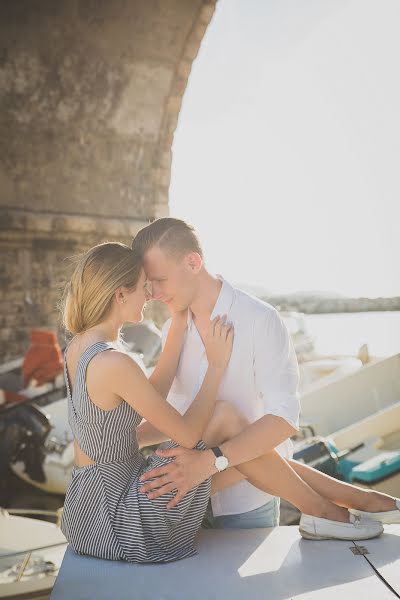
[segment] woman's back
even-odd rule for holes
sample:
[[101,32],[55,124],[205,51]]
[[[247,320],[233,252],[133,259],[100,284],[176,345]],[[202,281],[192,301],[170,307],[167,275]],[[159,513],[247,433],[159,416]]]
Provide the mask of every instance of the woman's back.
[[[88,346],[82,353],[77,361],[73,384],[70,380],[67,368],[66,351],[64,355],[64,369],[67,386],[68,418],[75,439],[79,447],[94,463],[83,466],[74,465],[66,495],[61,524],[62,531],[76,552],[113,560],[124,560],[138,562],[163,562],[191,556],[196,553],[193,544],[207,505],[211,486],[211,477],[192,490],[172,509],[165,508],[173,496],[172,492],[152,501],[140,491],[139,476],[145,471],[171,461],[153,454],[147,462],[139,451],[135,431],[142,418],[127,402],[123,401],[113,408],[105,410],[94,403],[88,394],[86,377],[89,363],[98,354],[114,348],[109,342],[100,341]],[[195,448],[205,449],[205,443],[200,441]],[[168,442],[166,447],[177,447],[176,442]],[[92,369],[92,376],[96,376],[96,369]]]
[[[88,456],[92,461],[105,463],[133,457],[138,453],[138,446],[135,433],[135,429],[143,418],[126,402],[122,400],[118,405],[106,409],[93,402],[88,393],[86,378],[90,361],[97,355],[105,351],[114,350],[111,343],[100,341],[92,344],[85,349],[76,361],[76,367],[72,385],[67,366],[67,348],[64,359],[64,373],[67,386],[68,408],[68,419],[75,440],[80,450]],[[92,374],[96,377],[96,369]]]

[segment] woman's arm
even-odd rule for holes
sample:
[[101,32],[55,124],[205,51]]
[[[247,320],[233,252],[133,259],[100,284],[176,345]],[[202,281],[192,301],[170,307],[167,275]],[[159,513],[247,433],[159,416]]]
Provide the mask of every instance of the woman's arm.
[[[169,392],[174,378],[176,374],[187,324],[188,311],[186,310],[172,314],[171,323],[163,350],[160,356],[155,369],[149,379],[149,381],[162,397],[167,398]],[[168,439],[166,435],[145,419],[138,427],[136,431],[139,448],[162,443]]]
[[187,310],[173,314],[171,324],[165,345],[155,368],[152,374],[149,378],[149,381],[162,397],[167,397],[174,379],[178,365],[187,324]]
[[162,443],[168,439],[168,436],[164,433],[160,431],[149,422],[145,420],[137,427],[136,431],[138,444],[140,449],[147,446],[151,446]]
[[210,325],[209,332],[206,339],[206,349],[209,366],[202,385],[199,392],[191,405],[183,416],[163,398],[149,382],[141,370],[128,355],[114,351],[106,354],[98,371],[97,385],[103,386],[127,402],[155,428],[184,447],[191,448],[201,439],[214,410],[217,392],[231,354],[233,339],[233,327],[224,325],[218,316]]

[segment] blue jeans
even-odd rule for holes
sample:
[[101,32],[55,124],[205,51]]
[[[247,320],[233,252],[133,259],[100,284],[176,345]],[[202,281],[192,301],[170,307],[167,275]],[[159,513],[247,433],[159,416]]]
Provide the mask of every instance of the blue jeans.
[[204,519],[202,523],[202,528],[209,529],[238,528],[238,529],[274,527],[279,525],[280,509],[280,498],[275,498],[258,508],[244,513],[229,515],[223,515],[215,517],[212,512],[211,501],[209,501]]

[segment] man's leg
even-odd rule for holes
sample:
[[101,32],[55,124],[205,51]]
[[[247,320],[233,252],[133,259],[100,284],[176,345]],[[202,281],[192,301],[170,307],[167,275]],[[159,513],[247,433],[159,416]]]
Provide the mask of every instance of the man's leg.
[[[338,506],[319,494],[298,475],[285,459],[284,459],[274,450],[266,454],[254,459],[213,475],[212,482],[211,495],[215,492],[230,486],[236,481],[244,478],[261,490],[269,494],[282,497],[292,503],[303,513],[332,520],[345,522],[349,522],[349,512],[342,507]],[[248,425],[247,419],[232,405],[225,402],[217,403],[212,419],[203,436],[203,440],[210,448],[236,435]]]
[[[260,489],[272,495],[281,496],[293,504],[302,512],[316,516],[337,521],[348,522],[349,514],[344,506],[365,510],[369,510],[360,506],[360,497],[362,491],[354,486],[337,481],[307,466],[291,461],[286,461],[274,450],[266,454],[252,460],[233,467],[213,476],[211,494],[227,487],[244,478]],[[215,411],[214,416],[203,438],[206,444],[210,447],[238,434],[247,425],[246,420],[233,406],[223,403]],[[392,510],[394,506],[394,498],[382,496],[376,499],[385,505],[379,510]]]
[[211,501],[209,504],[202,525],[203,528],[221,529],[230,528],[244,529],[253,528],[267,528],[279,526],[280,508],[280,499],[276,497],[262,506],[256,509],[242,513],[231,515],[223,515],[215,517],[212,512]]

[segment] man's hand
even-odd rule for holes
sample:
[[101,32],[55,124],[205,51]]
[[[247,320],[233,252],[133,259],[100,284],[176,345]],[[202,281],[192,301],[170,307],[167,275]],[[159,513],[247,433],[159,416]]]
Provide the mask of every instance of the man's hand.
[[141,493],[148,493],[148,498],[153,499],[159,497],[168,492],[176,490],[176,495],[167,505],[167,509],[172,508],[184,497],[187,492],[205,480],[217,471],[214,464],[215,458],[212,450],[203,450],[205,451],[184,448],[180,447],[156,451],[157,455],[163,457],[174,457],[173,461],[161,467],[156,468],[143,474],[140,478],[141,482],[154,478],[156,479],[143,485],[140,490]]

